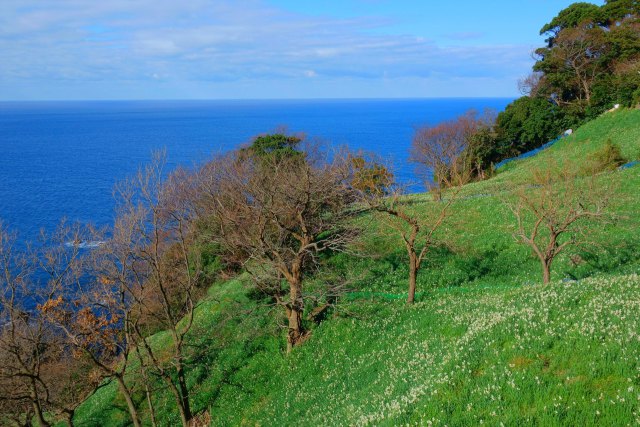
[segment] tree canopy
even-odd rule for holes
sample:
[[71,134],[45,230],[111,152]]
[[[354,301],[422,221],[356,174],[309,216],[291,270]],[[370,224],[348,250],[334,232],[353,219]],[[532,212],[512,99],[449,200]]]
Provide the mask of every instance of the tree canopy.
[[283,133],[275,133],[257,136],[252,142],[251,145],[241,150],[241,153],[246,155],[248,154],[260,158],[264,158],[271,157],[277,159],[294,156],[299,156],[303,152],[298,148],[303,138],[292,135],[287,135]]
[[540,31],[540,35],[549,34],[556,35],[562,30],[568,28],[574,28],[586,20],[596,20],[600,13],[600,8],[592,3],[580,2],[571,5],[562,11],[548,23],[544,25]]
[[571,4],[541,28],[540,34],[547,36],[545,45],[535,50],[534,55],[536,59],[531,76],[521,80],[520,89],[526,96],[513,102],[498,116],[496,128],[496,148],[502,158],[535,148],[557,137],[564,129],[576,127],[619,104],[628,107],[640,104],[640,0],[608,0],[601,6],[585,2]]

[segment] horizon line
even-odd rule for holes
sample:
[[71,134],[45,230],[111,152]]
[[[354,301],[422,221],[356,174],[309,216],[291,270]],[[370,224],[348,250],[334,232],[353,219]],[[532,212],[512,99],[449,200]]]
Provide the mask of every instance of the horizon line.
[[141,98],[135,99],[121,98],[101,99],[103,98],[91,99],[0,99],[0,103],[23,103],[38,102],[42,103],[49,102],[148,102],[196,102],[229,101],[237,102],[248,101],[364,101],[387,100],[434,100],[457,99],[517,99],[517,96],[437,96],[433,97],[343,97],[287,98]]

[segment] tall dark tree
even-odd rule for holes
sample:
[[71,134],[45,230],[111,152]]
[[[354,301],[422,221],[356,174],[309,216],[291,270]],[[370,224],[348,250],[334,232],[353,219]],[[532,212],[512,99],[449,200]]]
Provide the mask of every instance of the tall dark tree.
[[640,14],[640,1],[636,0],[606,0],[604,5],[601,9],[599,17],[600,23],[609,27],[614,26],[622,21],[626,19],[632,19]]
[[[538,59],[533,69],[542,73],[543,96],[551,96],[560,104],[585,112],[590,108],[596,113],[611,106],[599,104],[592,96],[595,87],[607,78],[623,63],[636,60],[640,54],[640,39],[638,6],[636,1],[630,0],[609,1],[601,7],[588,3],[576,3],[563,10],[550,22],[541,28],[541,34],[548,35],[547,46],[536,50]],[[608,80],[609,90],[615,81]]]
[[497,116],[498,148],[504,156],[511,156],[532,149],[545,143],[562,132],[567,124],[564,111],[547,99],[535,97],[522,97],[512,103],[502,112]]
[[575,3],[561,11],[548,23],[543,26],[540,33],[547,36],[546,44],[535,51],[534,75],[522,80],[520,86],[526,96],[509,105],[499,117],[497,125],[498,142],[504,158],[541,145],[555,138],[563,129],[574,127],[610,109],[616,104],[631,106],[640,103],[640,23],[640,8],[638,0],[608,0],[601,6],[584,2]]
[[596,21],[601,13],[600,7],[592,3],[579,2],[571,5],[564,9],[548,23],[544,25],[540,31],[541,36],[547,34],[550,38],[546,40],[551,48],[555,41],[555,37],[563,30],[569,28],[575,28],[585,21]]

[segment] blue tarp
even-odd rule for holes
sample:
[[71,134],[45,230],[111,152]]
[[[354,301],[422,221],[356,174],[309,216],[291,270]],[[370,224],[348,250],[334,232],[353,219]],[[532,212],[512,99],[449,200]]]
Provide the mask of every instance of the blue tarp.
[[565,136],[563,135],[545,144],[540,147],[530,151],[522,154],[516,157],[506,159],[502,161],[495,165],[496,170],[500,168],[506,164],[516,160],[519,160],[531,157],[548,148],[560,140]]
[[632,161],[632,162],[625,164],[619,167],[620,170],[625,169],[627,169],[637,165],[640,164],[640,161]]

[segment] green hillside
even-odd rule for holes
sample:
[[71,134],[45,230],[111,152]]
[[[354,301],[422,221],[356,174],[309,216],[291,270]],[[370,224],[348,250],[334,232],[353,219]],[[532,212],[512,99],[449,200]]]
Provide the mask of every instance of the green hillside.
[[[614,188],[610,208],[619,221],[589,229],[594,245],[565,252],[554,265],[551,286],[541,286],[540,267],[529,248],[516,244],[511,234],[514,221],[504,202],[515,187],[529,183],[532,168],[555,163],[578,170],[610,139],[630,161],[640,159],[640,110],[624,110],[601,116],[537,156],[508,164],[492,179],[465,186],[454,208],[453,222],[443,230],[449,244],[431,252],[418,279],[418,304],[404,305],[407,271],[404,248],[392,233],[378,233],[380,222],[363,218],[366,229],[363,244],[367,258],[341,254],[327,259],[319,281],[342,275],[349,287],[322,322],[312,325],[312,336],[288,356],[279,314],[239,278],[214,285],[196,312],[189,372],[194,407],[202,423],[214,425],[446,425],[623,425],[640,423],[640,235],[638,229],[640,166],[597,174],[597,183]],[[76,411],[76,426],[126,426],[130,418],[114,383],[105,385]],[[154,397],[161,425],[178,425],[179,419],[167,391],[159,388]],[[407,198],[413,210],[429,209],[433,202],[430,195],[420,194]],[[154,336],[154,345],[161,349],[168,338],[161,333]],[[140,389],[136,397],[144,415],[144,395]]]

